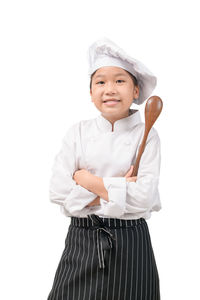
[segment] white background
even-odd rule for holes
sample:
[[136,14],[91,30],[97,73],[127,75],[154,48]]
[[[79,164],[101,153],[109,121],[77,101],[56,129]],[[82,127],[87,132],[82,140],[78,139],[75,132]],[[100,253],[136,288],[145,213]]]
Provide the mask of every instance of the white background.
[[[0,111],[1,149],[0,161],[1,207],[0,211],[1,245],[0,267],[1,299],[42,300],[47,299],[62,251],[70,220],[61,214],[59,206],[49,202],[48,187],[53,160],[61,145],[61,140],[69,126],[82,119],[88,119],[97,116],[99,112],[91,101],[89,91],[88,67],[86,57],[86,52],[90,44],[104,36],[111,39],[126,51],[129,55],[142,61],[158,77],[158,84],[153,94],[161,96],[164,105],[162,113],[154,126],[157,130],[161,139],[162,155],[160,181],[161,211],[153,213],[148,222],[160,277],[161,295],[162,300],[193,299],[200,299],[199,284],[199,200],[199,147],[197,143],[199,138],[199,70],[200,66],[199,55],[200,51],[199,38],[199,13],[197,1],[146,1],[142,0],[138,1],[96,1],[53,1],[49,0],[13,1],[7,0],[0,3],[0,93],[1,107]],[[145,104],[138,106],[134,104],[131,108],[140,109],[143,120]]]

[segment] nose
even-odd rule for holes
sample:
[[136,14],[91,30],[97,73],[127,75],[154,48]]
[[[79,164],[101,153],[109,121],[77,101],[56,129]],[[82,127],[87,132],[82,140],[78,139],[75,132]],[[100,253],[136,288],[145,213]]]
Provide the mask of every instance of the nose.
[[105,93],[108,94],[115,94],[116,92],[116,88],[114,83],[110,82],[108,82],[105,86]]

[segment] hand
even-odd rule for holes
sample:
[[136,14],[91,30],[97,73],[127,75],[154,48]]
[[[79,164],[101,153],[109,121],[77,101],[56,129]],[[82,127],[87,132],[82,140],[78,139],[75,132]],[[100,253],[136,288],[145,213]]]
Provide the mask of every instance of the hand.
[[88,182],[92,179],[90,178],[94,175],[90,173],[90,172],[85,169],[80,169],[82,170],[76,170],[78,171],[74,172],[73,178],[76,182],[78,184],[85,188],[87,188]]
[[87,207],[98,205],[100,205],[100,198],[98,195],[95,199],[86,206]]
[[125,177],[127,182],[136,182],[137,178],[137,176],[135,176],[131,177],[132,171],[133,173],[134,165],[131,165],[130,169],[129,170],[124,177]]

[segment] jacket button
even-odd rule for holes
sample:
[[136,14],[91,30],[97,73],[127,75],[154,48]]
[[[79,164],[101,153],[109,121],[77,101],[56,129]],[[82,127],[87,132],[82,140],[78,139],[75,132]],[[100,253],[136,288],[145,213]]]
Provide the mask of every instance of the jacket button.
[[126,141],[125,143],[126,145],[130,145],[130,141]]

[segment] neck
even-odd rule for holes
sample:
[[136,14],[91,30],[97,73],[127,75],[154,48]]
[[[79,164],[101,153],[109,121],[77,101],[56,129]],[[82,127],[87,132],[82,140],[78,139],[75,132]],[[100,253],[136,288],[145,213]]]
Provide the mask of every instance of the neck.
[[102,116],[108,120],[112,125],[112,132],[114,129],[114,125],[115,121],[116,121],[129,116],[131,111],[130,107],[128,111],[129,112],[127,112],[122,115],[117,115],[111,116],[113,115],[103,114],[102,112]]

